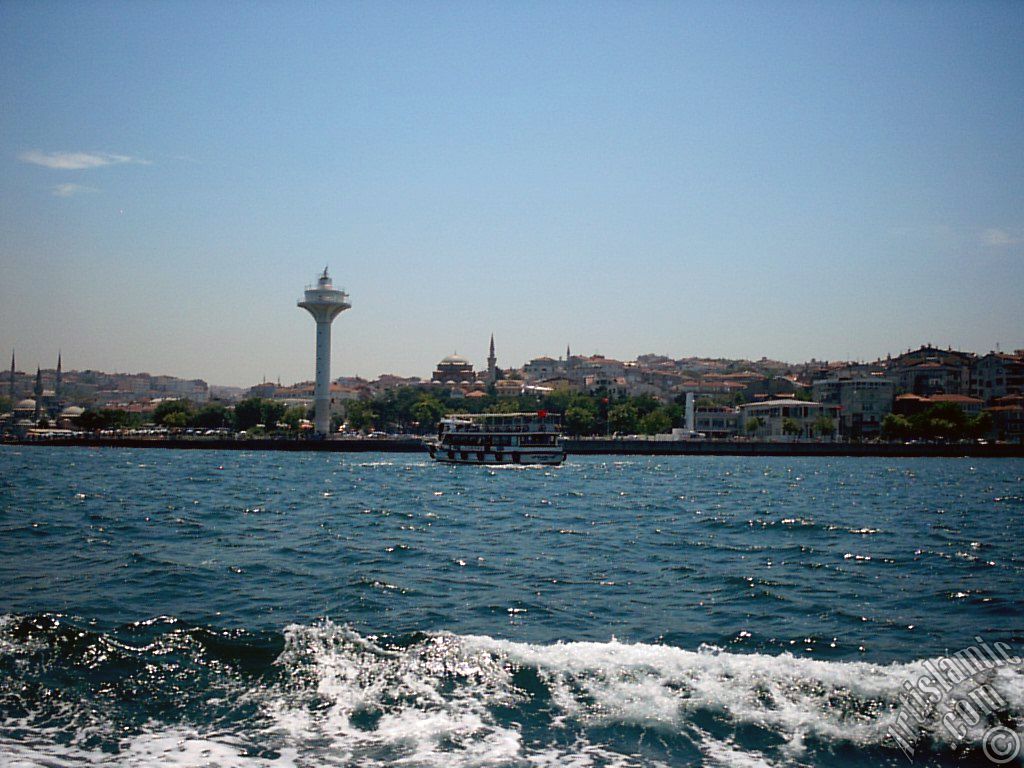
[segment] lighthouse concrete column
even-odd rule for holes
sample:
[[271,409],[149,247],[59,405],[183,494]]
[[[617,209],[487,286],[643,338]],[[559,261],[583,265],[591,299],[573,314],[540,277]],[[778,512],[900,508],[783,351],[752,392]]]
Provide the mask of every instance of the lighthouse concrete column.
[[298,301],[298,306],[307,310],[316,321],[316,356],[314,398],[314,419],[315,431],[321,435],[329,435],[331,426],[330,389],[331,324],[337,315],[350,307],[346,292],[334,288],[326,267],[315,285],[306,287],[303,298]]
[[316,372],[314,398],[315,414],[314,421],[316,432],[320,434],[329,434],[331,430],[330,385],[331,331],[331,319],[316,321]]

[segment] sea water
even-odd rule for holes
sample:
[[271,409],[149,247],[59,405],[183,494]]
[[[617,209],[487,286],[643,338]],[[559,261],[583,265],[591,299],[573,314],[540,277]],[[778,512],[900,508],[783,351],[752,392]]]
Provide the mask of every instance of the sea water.
[[985,734],[994,726],[1019,734],[1024,717],[1024,667],[994,664],[983,676],[999,701],[960,738],[942,726],[949,695],[914,721],[911,761],[889,729],[929,664],[981,642],[1024,656],[1024,460],[696,457],[572,457],[561,467],[496,468],[434,464],[419,454],[348,454],[7,447],[0,449],[0,762],[12,766],[635,766],[928,765],[987,764]]

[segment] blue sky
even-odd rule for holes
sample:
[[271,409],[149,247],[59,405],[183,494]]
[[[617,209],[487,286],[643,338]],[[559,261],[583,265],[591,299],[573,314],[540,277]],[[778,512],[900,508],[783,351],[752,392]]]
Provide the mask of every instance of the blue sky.
[[500,366],[519,365],[532,356],[572,351],[630,359],[641,353],[802,359],[872,358],[928,342],[977,350],[1024,348],[1024,3],[723,2],[65,3],[0,1],[0,350],[17,347],[21,369],[52,364],[60,347],[67,367],[174,374],[236,385],[312,378],[314,325],[294,301],[325,263],[354,305],[334,323],[334,375],[428,374],[438,359],[456,350],[483,367],[490,333],[495,333]]

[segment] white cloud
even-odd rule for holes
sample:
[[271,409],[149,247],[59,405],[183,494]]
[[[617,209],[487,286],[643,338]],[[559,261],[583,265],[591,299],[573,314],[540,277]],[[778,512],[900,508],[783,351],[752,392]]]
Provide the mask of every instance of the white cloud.
[[991,228],[984,230],[981,237],[982,241],[985,245],[998,247],[1003,246],[1015,245],[1024,243],[1024,237],[1014,236],[1005,230],[996,228]]
[[47,153],[36,150],[30,150],[19,155],[19,159],[24,162],[60,170],[80,170],[117,164],[133,163],[148,164],[148,161],[130,156],[106,153],[72,152],[59,152]]
[[56,185],[53,189],[53,195],[60,197],[70,197],[81,192],[88,192],[97,191],[95,188],[71,183],[64,183]]

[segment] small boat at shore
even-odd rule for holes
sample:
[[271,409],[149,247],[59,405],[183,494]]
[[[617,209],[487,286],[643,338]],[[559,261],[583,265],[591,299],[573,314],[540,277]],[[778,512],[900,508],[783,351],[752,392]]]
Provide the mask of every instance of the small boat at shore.
[[560,415],[541,410],[536,412],[493,414],[449,414],[440,421],[437,438],[426,443],[431,457],[440,462],[463,464],[530,464],[557,465],[563,462],[566,454],[561,432]]

